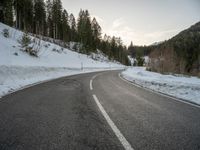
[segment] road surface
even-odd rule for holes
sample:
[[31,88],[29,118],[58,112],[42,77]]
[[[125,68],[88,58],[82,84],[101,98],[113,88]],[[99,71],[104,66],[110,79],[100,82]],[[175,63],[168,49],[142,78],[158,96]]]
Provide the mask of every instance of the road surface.
[[0,99],[0,150],[92,150],[116,150],[120,149],[149,150],[200,150],[200,108],[180,102],[170,98],[156,94],[146,90],[139,88],[120,79],[118,75],[120,71],[109,71],[107,72],[84,74],[66,77],[40,84],[8,95]]

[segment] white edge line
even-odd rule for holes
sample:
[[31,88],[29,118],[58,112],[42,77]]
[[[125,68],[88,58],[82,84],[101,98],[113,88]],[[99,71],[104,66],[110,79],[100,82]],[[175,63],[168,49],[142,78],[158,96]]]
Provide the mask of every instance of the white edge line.
[[169,95],[164,94],[156,91],[154,91],[145,87],[143,87],[132,82],[127,80],[128,79],[123,78],[120,73],[118,74],[119,78],[128,83],[137,87],[142,88],[140,89],[145,89],[145,90],[159,95],[172,99],[176,101],[181,102],[185,104],[187,104],[195,107],[200,108],[200,106],[189,102],[183,100],[179,100],[178,98],[173,97]]
[[97,105],[105,119],[106,119],[107,123],[108,123],[115,134],[125,149],[126,150],[134,150],[130,144],[123,135],[114,123],[106,112],[102,105],[100,103],[97,97],[95,96],[97,95],[93,95],[93,97]]

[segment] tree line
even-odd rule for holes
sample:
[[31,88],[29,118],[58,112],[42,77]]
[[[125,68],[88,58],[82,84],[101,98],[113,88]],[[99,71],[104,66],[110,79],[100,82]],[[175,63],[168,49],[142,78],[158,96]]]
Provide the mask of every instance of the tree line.
[[156,45],[148,47],[146,48],[150,50],[150,52],[149,56],[151,60],[150,65],[150,70],[155,71],[163,73],[174,72],[172,73],[195,75],[200,76],[200,26],[200,22],[198,22],[187,29],[181,32],[172,38],[157,45]]
[[55,39],[61,40],[64,42],[75,42],[80,43],[80,52],[83,53],[89,54],[96,51],[98,49],[102,50],[111,59],[119,61],[124,64],[128,64],[127,52],[127,48],[123,44],[121,39],[117,37],[112,37],[105,35],[102,39],[102,33],[101,28],[99,24],[95,18],[91,18],[88,10],[80,10],[77,20],[75,18],[73,14],[69,14],[66,9],[63,8],[61,0],[45,0],[47,1],[41,0],[4,0],[0,2],[0,3],[3,7],[1,14],[0,14],[2,22],[8,25],[16,27],[17,29],[35,34],[49,37]]

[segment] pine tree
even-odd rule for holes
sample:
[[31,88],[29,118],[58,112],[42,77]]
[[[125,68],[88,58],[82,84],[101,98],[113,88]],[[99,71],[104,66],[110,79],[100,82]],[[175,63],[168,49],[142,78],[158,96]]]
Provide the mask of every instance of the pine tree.
[[2,10],[4,14],[3,17],[4,15],[4,23],[8,25],[13,26],[13,1],[11,0],[4,0],[3,3],[3,10]]
[[61,39],[65,42],[69,42],[70,33],[70,29],[68,19],[68,14],[66,10],[65,9],[62,13],[62,26]]
[[88,10],[85,11],[81,10],[79,14],[77,26],[77,29],[78,33],[79,41],[82,45],[83,46],[82,48],[82,52],[87,53],[89,53],[91,51],[92,47],[92,32],[91,23],[90,16]]
[[135,49],[133,45],[133,44],[132,40],[131,43],[129,47],[128,46],[128,50],[131,54],[131,56],[135,58],[136,57],[136,53]]
[[75,41],[73,42],[77,41],[77,40],[78,36],[77,38],[76,26],[76,22],[75,18],[73,14],[70,14],[69,20],[70,32],[70,41]]
[[114,59],[114,54],[116,49],[116,45],[115,36],[113,36],[111,40],[111,44],[110,42],[111,46],[110,53],[109,52],[109,57],[110,59]]
[[90,15],[87,9],[85,12],[84,21],[85,19],[85,29],[84,40],[84,44],[86,49],[86,53],[89,53],[92,49],[92,37],[93,39],[92,35],[92,31],[91,22]]
[[96,19],[97,18],[93,18],[91,25],[92,31],[92,37],[93,39],[92,44],[93,44],[92,48],[95,50],[99,47],[100,43],[101,35],[101,28]]
[[[68,15],[67,11],[63,10],[61,0],[46,0],[46,4],[43,0],[0,0],[0,6],[3,6],[3,9],[0,10],[0,20],[7,24],[11,26],[13,25],[13,18],[15,18],[15,24],[18,29],[33,33],[42,35],[46,35],[55,39],[59,39],[65,42],[74,41],[79,42],[81,46],[80,52],[90,54],[88,53],[94,52],[98,49],[102,49],[103,52],[108,55],[110,59],[114,59],[119,61],[125,64],[128,64],[127,52],[127,48],[123,44],[121,38],[113,37],[111,38],[110,36],[104,35],[104,38],[102,40],[101,33],[101,28],[95,17],[91,22],[91,18],[88,10],[80,10],[79,16],[76,24],[75,18],[73,14]],[[133,48],[132,42],[128,49]],[[14,9],[14,13],[15,17],[13,17],[13,7]]]
[[78,36],[78,40],[82,45],[83,43],[84,29],[84,11],[82,10],[80,10],[79,15],[77,22],[77,28]]
[[35,0],[34,7],[34,26],[35,30],[34,28],[34,33],[44,35],[46,34],[46,13],[44,0]]
[[52,11],[52,9],[53,5],[52,0],[47,0],[46,2],[46,6],[47,14],[46,12],[47,16],[46,15],[47,19],[47,36],[51,37],[52,39],[54,37],[53,26]]
[[33,1],[31,0],[14,0],[14,6],[16,17],[16,27],[19,29],[31,32],[33,31],[32,27],[33,23]]
[[4,6],[3,3],[5,1],[1,0],[3,1],[0,1],[0,22],[4,22],[3,7]]
[[53,30],[53,37],[56,39],[61,39],[62,25],[61,17],[62,13],[62,4],[60,0],[53,0],[52,7],[52,14]]
[[23,8],[23,2],[25,1],[21,0],[14,0],[14,7],[16,18],[16,26],[15,24],[16,28],[21,29],[22,29],[22,22]]
[[22,30],[30,32],[33,32],[33,27],[32,29],[33,23],[33,1],[31,0],[24,0],[23,11],[23,26]]

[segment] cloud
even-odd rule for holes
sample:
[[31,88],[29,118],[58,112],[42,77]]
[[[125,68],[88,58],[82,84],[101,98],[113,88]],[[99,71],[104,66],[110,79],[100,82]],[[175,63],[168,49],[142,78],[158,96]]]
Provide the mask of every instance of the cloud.
[[121,37],[124,42],[125,45],[129,45],[131,41],[132,41],[135,34],[135,32],[127,25],[126,21],[122,18],[117,18],[119,19],[115,19],[113,22],[111,27],[106,30],[105,29],[105,33],[111,36],[114,36]]
[[149,38],[162,38],[166,36],[166,35],[170,35],[175,34],[178,32],[180,32],[180,29],[168,29],[170,30],[158,31],[154,32],[145,34],[146,37]]
[[115,28],[119,28],[125,25],[125,22],[123,18],[119,18],[115,20],[114,19],[112,26],[112,28],[117,29]]
[[180,33],[180,29],[174,29],[162,30],[158,31],[146,32],[139,30],[135,30],[131,27],[129,26],[127,21],[122,18],[115,19],[112,23],[113,24],[109,27],[105,21],[99,17],[99,19],[98,20],[98,16],[96,17],[100,24],[101,26],[102,24],[103,33],[105,33],[108,35],[112,36],[121,37],[125,45],[129,46],[132,40],[135,45],[149,45],[155,42],[163,41],[168,39],[172,37],[178,33],[179,31]]

